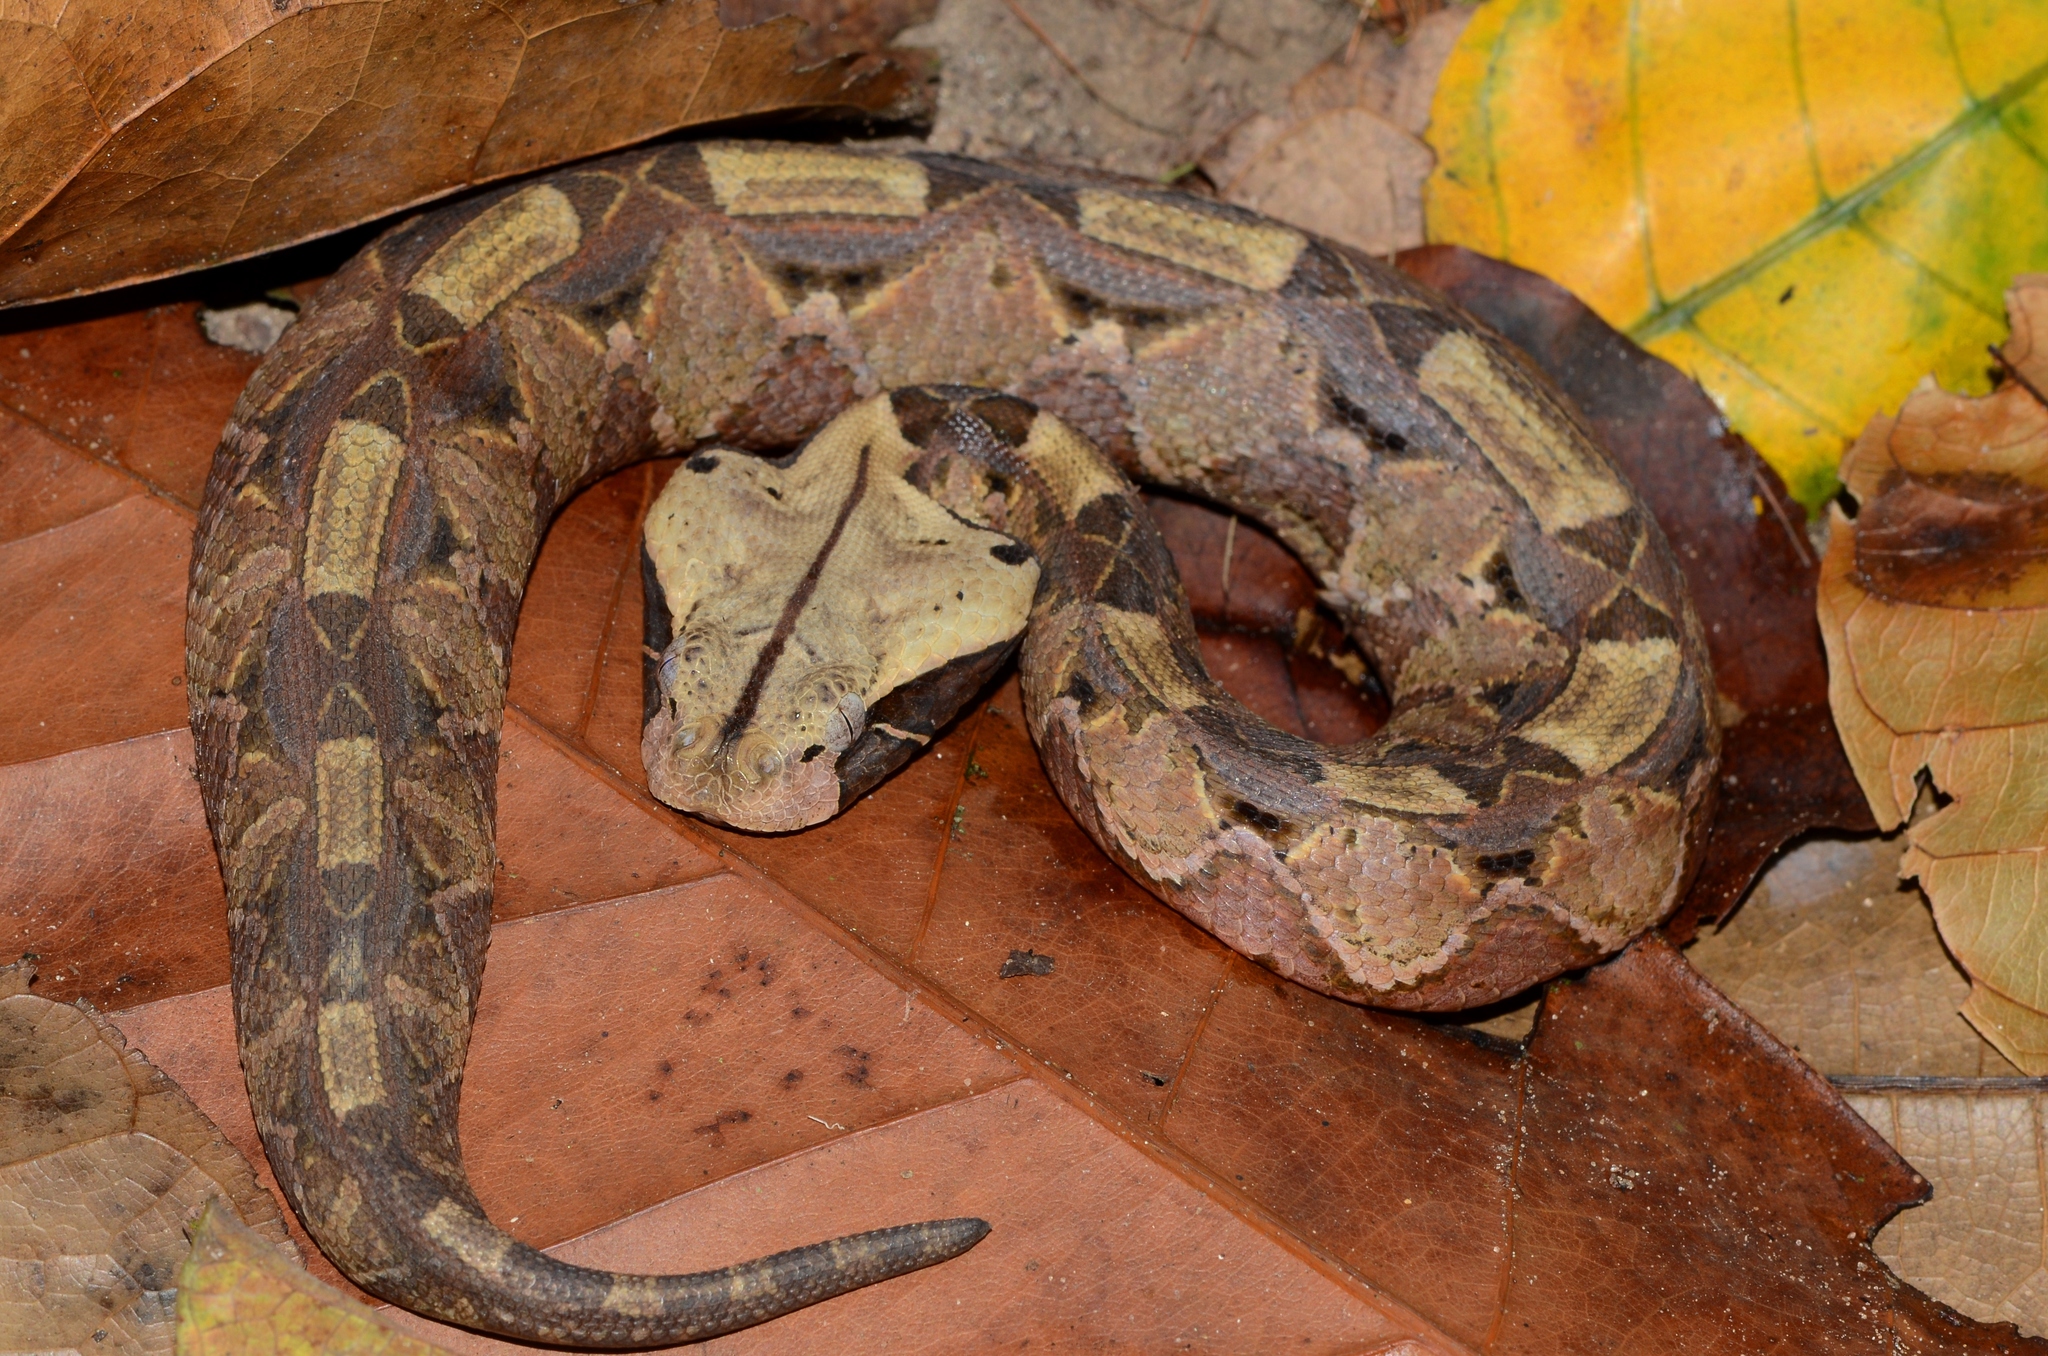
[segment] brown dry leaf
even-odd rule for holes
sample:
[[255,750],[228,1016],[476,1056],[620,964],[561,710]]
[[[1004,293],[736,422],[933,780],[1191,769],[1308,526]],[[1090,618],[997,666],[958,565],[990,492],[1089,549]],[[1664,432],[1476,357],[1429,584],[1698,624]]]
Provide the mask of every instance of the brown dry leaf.
[[192,1229],[191,1247],[177,1278],[176,1356],[243,1356],[256,1352],[290,1356],[432,1356],[443,1349],[411,1337],[350,1296],[312,1277],[257,1231],[247,1228],[229,1212],[208,1208]]
[[1381,256],[1420,245],[1424,241],[1423,186],[1436,161],[1422,139],[1437,78],[1473,10],[1460,5],[1422,17],[1398,44],[1378,25],[1362,29],[1358,39],[1294,84],[1283,110],[1253,114],[1197,162],[1225,199]]
[[[1923,897],[1897,878],[1899,847],[1895,840],[1819,838],[1803,843],[1772,864],[1727,925],[1703,933],[1686,954],[1705,976],[1817,1070],[1850,1088],[1869,1087],[1871,1080],[1902,1087],[1901,1080],[2001,1078],[2019,1073],[1957,1013],[1970,987],[1942,947]],[[1930,1165],[1913,1160],[1931,1178]]]
[[[714,0],[520,0],[494,5],[442,5],[413,0],[255,4],[226,0],[82,0],[0,10],[0,49],[9,65],[0,106],[0,306],[63,296],[236,259],[375,219],[450,192],[628,144],[681,127],[801,106],[900,116],[918,99],[917,60],[843,56],[844,42],[802,49],[800,20],[788,17],[733,31]],[[794,8],[759,4],[741,23]]]
[[937,50],[945,73],[929,144],[935,149],[996,158],[1016,155],[1072,161],[1153,179],[1177,178],[1230,127],[1258,112],[1282,109],[1296,80],[1346,45],[1360,25],[1359,8],[1346,0],[1277,0],[1251,5],[1199,0],[1135,0],[1107,5],[1096,0],[947,0],[931,23],[903,32],[898,41]]
[[[975,1211],[996,1231],[969,1256],[725,1340],[724,1349],[954,1351],[975,1343],[1347,1353],[1547,1353],[1628,1342],[1644,1350],[1874,1352],[2044,1348],[1955,1317],[1892,1279],[1863,1241],[1926,1188],[1816,1077],[1660,943],[1647,943],[1554,994],[1526,1046],[1315,997],[1240,961],[1138,889],[1093,847],[1050,792],[1008,684],[845,818],[780,839],[719,834],[667,812],[644,795],[638,762],[642,619],[636,524],[670,465],[623,471],[572,502],[551,535],[525,598],[505,730],[497,914],[462,1102],[466,1157],[481,1202],[525,1242],[632,1269],[714,1264],[875,1224]],[[239,1146],[257,1152],[234,1044],[220,898],[176,708],[183,638],[174,618],[104,626],[113,601],[183,577],[183,546],[135,550],[131,522],[191,527],[190,497],[235,386],[212,367],[189,306],[12,335],[0,343],[0,477],[28,508],[0,545],[0,578],[35,606],[0,616],[0,642],[16,663],[125,681],[26,687],[0,709],[0,824],[28,826],[26,847],[0,834],[0,892],[61,993],[96,993]],[[1222,605],[1207,648],[1229,652],[1309,729],[1359,714],[1312,705],[1286,624],[1301,598],[1265,575],[1253,533],[1182,532]],[[495,1349],[473,1335],[392,1319],[455,1350]],[[1746,492],[1729,502],[1751,545],[1765,541]],[[1008,978],[1013,951],[1049,961]],[[63,598],[90,585],[96,603],[72,613]]]
[[2032,1089],[2001,1088],[1988,1080],[1978,1087],[1901,1086],[1845,1093],[1850,1104],[1928,1177],[1934,1192],[1929,1203],[1896,1219],[1874,1239],[1873,1248],[1901,1278],[1964,1313],[1987,1322],[2012,1322],[2027,1334],[2048,1331],[2048,1185],[2041,1166],[2048,1155],[2048,1094]]
[[1943,1302],[1984,1321],[2013,1321],[2024,1333],[2048,1334],[2048,1212],[2044,1212],[2043,1081],[2021,1077],[1956,1011],[1971,985],[1944,951],[1921,893],[1897,880],[1898,842],[1871,838],[1852,841],[1817,838],[1789,852],[1766,872],[1733,920],[1697,940],[1687,955],[1701,971],[1842,1090],[1848,1102],[1930,1181],[1931,1201],[1894,1219],[1873,1239],[1872,1248],[1897,1274]]
[[1853,522],[1835,507],[1817,607],[1830,659],[1830,698],[1852,764],[1881,826],[1889,830],[1907,820],[1924,771],[1946,803],[1910,825],[1901,873],[1926,889],[1943,938],[1974,982],[1963,1013],[2006,1057],[2031,1074],[2048,1073],[2048,883],[2048,512],[2048,275],[2026,275],[2007,293],[2014,337],[2003,353],[2014,378],[1987,398],[1964,398],[1923,382],[1893,418],[1874,418],[1842,461],[1841,478],[1860,506]]
[[185,1229],[210,1200],[221,1200],[275,1245],[294,1251],[275,1199],[257,1182],[248,1164],[175,1083],[128,1046],[119,1031],[88,1007],[63,1005],[28,993],[35,966],[23,961],[0,969],[0,1351],[75,1349],[116,1353],[167,1353],[172,1349],[174,1280],[186,1250]]

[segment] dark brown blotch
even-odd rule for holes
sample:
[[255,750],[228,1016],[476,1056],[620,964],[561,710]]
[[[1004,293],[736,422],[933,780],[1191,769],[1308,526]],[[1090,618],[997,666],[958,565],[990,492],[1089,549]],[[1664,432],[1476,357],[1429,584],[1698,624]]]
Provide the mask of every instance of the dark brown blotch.
[[667,148],[653,157],[641,173],[645,181],[707,212],[719,212],[708,172],[696,147],[687,145]]
[[462,323],[437,302],[422,293],[407,291],[401,294],[398,303],[399,335],[403,343],[414,350],[421,350],[459,338],[465,332]]
[[410,424],[410,403],[406,384],[397,374],[387,372],[374,377],[357,390],[342,411],[342,418],[376,424],[402,439],[408,435]]
[[552,180],[553,185],[567,197],[576,211],[583,234],[587,236],[602,226],[625,190],[625,182],[612,175],[592,172],[561,175]]
[[1288,835],[1294,826],[1286,816],[1261,807],[1248,800],[1238,799],[1232,805],[1231,814],[1237,822],[1251,829],[1269,842],[1275,842]]
[[914,446],[925,447],[929,445],[952,410],[952,403],[921,387],[910,387],[893,391],[890,397],[892,409],[904,438]]
[[1095,590],[1094,601],[1121,611],[1146,615],[1158,615],[1164,605],[1164,593],[1159,584],[1149,577],[1133,553],[1119,552],[1115,556],[1109,572]]
[[[1854,580],[1869,593],[1898,602],[1928,606],[1965,607],[1986,605],[2023,606],[2048,602],[2048,489],[2000,476],[1975,473],[1889,479],[1856,519]],[[2032,576],[2021,597],[1998,599]]]
[[1357,280],[1334,248],[1326,242],[1311,238],[1298,256],[1289,277],[1279,290],[1279,295],[1287,300],[1306,301],[1349,300],[1361,296]]
[[354,595],[339,593],[324,593],[307,600],[307,609],[315,626],[332,651],[345,655],[353,651],[370,611],[370,601]]
[[1476,854],[1471,861],[1471,867],[1474,872],[1492,879],[1528,877],[1536,861],[1536,854],[1533,849],[1524,848],[1510,851]]
[[1597,520],[1578,527],[1566,528],[1557,533],[1559,540],[1572,549],[1599,562],[1618,573],[1626,573],[1633,561],[1642,533],[1640,512],[1632,508],[1617,516]]
[[1586,641],[1619,641],[1632,642],[1653,639],[1681,640],[1681,631],[1675,619],[1652,606],[1632,588],[1624,587],[1606,605],[1588,619],[1584,636]]
[[374,717],[358,693],[346,684],[339,684],[331,691],[319,717],[316,736],[322,742],[344,738],[375,737],[377,733]]
[[1424,357],[1446,334],[1462,329],[1455,317],[1441,310],[1393,303],[1374,303],[1368,308],[1379,329],[1388,352],[1405,372],[1416,374]]
[[1373,413],[1344,390],[1336,373],[1325,371],[1322,381],[1322,395],[1331,421],[1348,428],[1364,440],[1374,452],[1398,459],[1421,454],[1419,449],[1411,449],[1411,441],[1406,435],[1385,425],[1374,417]]
[[1010,449],[1021,448],[1028,440],[1037,415],[1037,408],[1029,402],[1012,395],[990,394],[972,400],[967,407],[968,412],[983,422],[998,441]]

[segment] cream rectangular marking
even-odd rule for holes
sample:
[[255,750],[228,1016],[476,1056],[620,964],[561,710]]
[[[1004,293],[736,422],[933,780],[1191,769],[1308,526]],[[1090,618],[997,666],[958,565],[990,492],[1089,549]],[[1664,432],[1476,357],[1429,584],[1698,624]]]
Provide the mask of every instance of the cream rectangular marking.
[[910,160],[856,155],[821,148],[787,147],[768,151],[717,145],[699,147],[716,202],[729,214],[741,217],[797,213],[913,217],[924,215],[930,186],[923,167]]
[[1323,782],[1341,796],[1372,807],[1406,813],[1435,814],[1457,813],[1473,808],[1468,794],[1430,767],[1355,767],[1332,760],[1325,767]]
[[632,1275],[616,1275],[602,1303],[605,1310],[627,1317],[655,1318],[662,1315],[666,1307],[657,1284],[652,1277]]
[[1083,189],[1077,195],[1082,233],[1096,240],[1166,260],[1259,291],[1273,291],[1285,283],[1307,241],[1299,232],[1274,224],[1252,224],[1103,190]]
[[323,870],[345,865],[375,865],[381,851],[383,771],[376,741],[366,735],[320,742],[315,755],[318,866]]
[[339,1117],[356,1108],[381,1102],[384,1095],[374,1015],[367,1001],[325,1002],[318,1011],[317,1034],[322,1081],[331,1111]]
[[377,424],[354,420],[337,421],[322,450],[309,519],[303,570],[304,595],[309,599],[323,594],[340,593],[368,599],[373,591],[384,529],[403,456],[403,443],[397,435]]
[[541,183],[494,204],[447,240],[414,275],[406,290],[432,298],[466,328],[473,328],[528,281],[568,258],[581,244],[581,227],[573,204],[558,188]]
[[1543,530],[1552,533],[1618,514],[1631,507],[1628,493],[1609,464],[1594,449],[1577,445],[1518,392],[1508,375],[1500,371],[1480,340],[1468,334],[1448,333],[1425,356],[1418,370],[1419,389],[1464,424],[1490,462],[1531,508]]
[[1583,646],[1567,688],[1534,721],[1515,732],[1523,738],[1557,751],[1590,776],[1607,771],[1631,755],[1654,733],[1668,711],[1679,681],[1681,662],[1675,642],[1658,638],[1639,641],[1594,641]]
[[471,1266],[484,1271],[495,1271],[512,1244],[512,1240],[454,1201],[444,1198],[420,1220],[422,1231],[430,1238]]

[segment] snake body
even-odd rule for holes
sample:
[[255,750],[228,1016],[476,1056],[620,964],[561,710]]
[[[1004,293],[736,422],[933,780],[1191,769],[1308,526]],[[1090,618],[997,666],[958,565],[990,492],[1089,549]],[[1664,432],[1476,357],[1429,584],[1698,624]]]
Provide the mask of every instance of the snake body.
[[[202,790],[228,893],[237,1033],[257,1123],[281,1185],[322,1250],[369,1291],[446,1320],[536,1340],[618,1347],[725,1332],[960,1252],[987,1229],[973,1220],[901,1226],[693,1277],[626,1277],[557,1263],[492,1226],[463,1176],[455,1111],[489,927],[495,778],[510,645],[526,577],[550,515],[581,486],[632,461],[710,444],[781,452],[838,416],[865,418],[966,529],[991,520],[1039,552],[1023,669],[1030,721],[1055,784],[1086,829],[1143,882],[1236,949],[1308,985],[1377,1005],[1450,1009],[1498,998],[1615,949],[1670,910],[1695,858],[1719,749],[1700,630],[1663,536],[1570,411],[1510,347],[1436,296],[1369,259],[1251,214],[1119,178],[944,157],[729,142],[632,152],[475,198],[396,226],[337,274],[255,374],[222,438],[199,521],[188,613],[188,688]],[[1269,730],[1206,680],[1158,538],[1126,504],[1116,469],[1218,500],[1268,526],[1299,555],[1388,682],[1393,718],[1366,744],[1335,751]],[[771,771],[835,742],[836,776],[856,774],[873,742],[883,698],[841,680],[832,737],[755,764]],[[654,781],[676,765],[681,702],[671,682],[668,732],[648,742]],[[751,639],[754,717],[784,669]],[[727,708],[707,729],[734,748],[750,734]],[[927,383],[971,383],[1018,399],[940,390],[876,397]],[[798,588],[834,597],[823,567]]]

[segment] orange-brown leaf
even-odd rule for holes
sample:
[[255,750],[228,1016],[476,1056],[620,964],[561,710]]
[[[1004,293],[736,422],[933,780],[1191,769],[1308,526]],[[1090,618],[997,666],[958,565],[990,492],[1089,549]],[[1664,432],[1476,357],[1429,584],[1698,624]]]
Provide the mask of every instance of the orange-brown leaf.
[[1843,461],[1842,480],[1861,505],[1854,521],[1835,508],[1818,609],[1830,657],[1832,701],[1852,763],[1882,827],[1895,828],[1911,814],[1924,773],[1946,802],[1911,825],[1901,874],[1921,880],[1944,939],[1974,981],[1963,1012],[2008,1058],[2032,1075],[2048,1071],[2048,867],[2048,581],[2048,350],[2048,275],[2026,275],[2007,293],[2014,334],[2002,357],[2013,377],[1987,398],[1963,398],[1923,382],[1894,418],[1874,418]]
[[804,25],[793,17],[730,29],[715,0],[526,0],[494,5],[449,5],[400,0],[347,4],[251,4],[225,0],[81,0],[81,4],[17,6],[0,19],[8,77],[0,90],[0,306],[79,293],[241,258],[345,228],[471,186],[601,152],[686,126],[801,106],[883,114],[917,91],[900,61],[796,47]]

